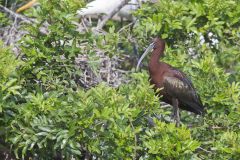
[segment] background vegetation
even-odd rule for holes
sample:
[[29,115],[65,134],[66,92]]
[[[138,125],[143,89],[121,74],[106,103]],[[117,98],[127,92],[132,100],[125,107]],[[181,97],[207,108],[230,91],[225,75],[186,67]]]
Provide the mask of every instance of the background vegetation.
[[[51,159],[59,157],[66,159],[98,158],[103,159],[240,159],[240,153],[240,71],[240,55],[239,51],[240,43],[240,5],[238,0],[227,1],[223,0],[187,0],[179,1],[159,0],[156,4],[146,3],[133,14],[138,18],[131,27],[126,21],[123,28],[119,22],[109,21],[104,28],[104,34],[96,34],[90,30],[86,32],[78,32],[73,21],[78,21],[75,17],[76,10],[86,3],[73,0],[65,1],[53,0],[49,1],[41,0],[41,5],[25,12],[28,16],[35,17],[38,22],[22,26],[28,32],[19,43],[21,54],[16,58],[9,47],[4,46],[1,41],[0,46],[0,104],[1,142],[0,149],[3,153],[6,149],[20,159]],[[96,52],[101,49],[107,57],[120,57],[126,54],[134,59],[140,55],[151,41],[151,38],[157,36],[166,39],[167,45],[164,61],[183,70],[192,80],[207,110],[207,114],[203,117],[182,111],[181,117],[182,125],[178,129],[171,121],[170,108],[166,108],[161,105],[148,81],[148,74],[143,66],[142,72],[135,73],[134,69],[135,65],[134,61],[128,65],[125,60],[122,65],[127,72],[126,78],[129,83],[123,83],[116,88],[103,82],[87,89],[78,81],[84,71],[77,67],[75,58],[79,55],[86,55],[92,59],[100,59]],[[0,12],[0,27],[6,26],[11,23],[4,14]],[[47,34],[43,34],[40,29],[46,21],[49,25]],[[100,64],[96,63],[90,65],[91,69],[96,72]],[[5,1],[0,1],[2,5]]]

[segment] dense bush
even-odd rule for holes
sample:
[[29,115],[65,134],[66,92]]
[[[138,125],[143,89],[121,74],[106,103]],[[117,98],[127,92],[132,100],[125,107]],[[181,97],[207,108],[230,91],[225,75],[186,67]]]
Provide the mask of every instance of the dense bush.
[[[239,19],[240,14],[239,1],[207,0],[176,1],[160,0],[155,4],[146,3],[134,14],[138,19],[134,25],[119,30],[120,26],[117,22],[108,23],[104,28],[107,32],[103,35],[90,32],[80,33],[76,31],[76,27],[72,22],[76,20],[73,15],[78,7],[83,6],[84,2],[68,1],[49,1],[41,0],[41,6],[34,10],[33,14],[37,19],[37,23],[25,26],[30,33],[21,39],[21,60],[17,60],[12,54],[10,50],[1,44],[0,53],[0,92],[1,124],[4,129],[0,136],[10,145],[17,158],[36,157],[40,159],[50,159],[57,156],[62,156],[66,159],[74,158],[78,159],[91,157],[102,159],[240,159],[240,125],[239,121],[240,111],[240,72],[240,63],[239,44],[240,40]],[[75,65],[75,57],[79,54],[86,54],[90,57],[97,59],[95,52],[101,48],[107,56],[115,56],[127,51],[130,56],[135,56],[135,49],[131,45],[136,43],[141,53],[150,42],[150,38],[160,36],[166,40],[167,46],[164,61],[183,70],[190,77],[208,111],[204,118],[182,111],[181,118],[182,126],[178,128],[169,121],[171,109],[161,107],[158,99],[149,85],[147,72],[139,73],[130,73],[129,78],[129,84],[123,84],[117,88],[110,87],[103,83],[86,90],[80,86],[77,80],[82,73]],[[41,28],[48,24],[47,34],[42,33]],[[134,63],[130,66],[134,69]],[[6,22],[6,19],[0,20]]]
[[[79,90],[75,92],[71,91],[67,93],[57,92],[53,92],[37,93],[37,95],[31,94],[27,97],[27,102],[21,105],[13,106],[16,110],[14,119],[9,127],[8,139],[16,148],[15,153],[25,156],[27,151],[33,155],[36,154],[44,159],[54,156],[58,151],[68,159],[72,156],[77,157],[81,157],[83,153],[88,153],[92,156],[107,159],[116,159],[120,157],[124,159],[128,159],[152,157],[163,157],[167,158],[176,157],[191,157],[194,150],[198,147],[200,143],[192,139],[190,132],[186,127],[176,128],[174,124],[167,124],[154,119],[156,123],[155,127],[149,126],[147,119],[154,114],[165,114],[159,106],[158,98],[154,96],[153,90],[147,85],[147,79],[146,74],[135,74],[131,84],[123,85],[119,89],[110,88],[103,84],[86,91]],[[159,144],[163,146],[158,148]]]

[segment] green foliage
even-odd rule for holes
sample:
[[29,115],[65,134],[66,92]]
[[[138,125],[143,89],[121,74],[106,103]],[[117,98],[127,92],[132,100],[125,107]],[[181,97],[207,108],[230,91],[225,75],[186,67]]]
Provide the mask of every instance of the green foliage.
[[[11,147],[10,146],[6,144],[2,144],[2,142],[6,141],[6,128],[5,128],[8,124],[8,122],[12,113],[12,109],[13,109],[11,105],[15,102],[16,98],[20,96],[20,92],[21,86],[19,83],[16,72],[16,67],[18,67],[21,63],[13,54],[10,48],[4,46],[2,41],[0,41],[0,126],[1,124],[0,131],[0,136],[1,140],[0,149],[2,153],[0,153],[2,157],[3,156],[3,152],[7,152],[7,149]],[[8,108],[9,106],[10,110]]]
[[21,107],[16,106],[15,119],[8,128],[8,140],[14,145],[16,155],[26,156],[27,151],[33,155],[36,154],[44,159],[48,159],[49,157],[53,157],[56,151],[60,151],[67,159],[72,156],[79,158],[85,151],[94,156],[103,159],[116,159],[120,157],[124,159],[130,159],[139,157],[164,157],[168,158],[189,156],[190,158],[200,143],[191,138],[190,131],[186,128],[176,128],[174,124],[169,125],[155,119],[156,126],[153,128],[148,124],[147,117],[151,117],[153,113],[164,114],[163,110],[159,106],[158,97],[155,96],[153,91],[149,86],[145,86],[147,83],[147,76],[145,72],[144,74],[134,74],[132,82],[117,89],[112,88],[102,84],[85,92],[81,90],[75,92],[70,91],[66,94],[58,92],[48,92],[28,95],[27,103],[22,104]]
[[8,25],[9,25],[9,20],[4,13],[0,13],[0,27],[4,27]]
[[20,63],[13,54],[10,49],[11,48],[5,48],[5,47],[2,41],[0,41],[0,80],[1,82],[5,80],[10,76],[14,74],[16,67],[20,65]]
[[[25,26],[30,34],[25,36],[20,44],[24,63],[17,60],[11,54],[10,50],[2,45],[0,49],[0,75],[1,121],[4,131],[1,135],[11,146],[17,158],[27,158],[50,159],[60,154],[66,159],[74,158],[79,159],[89,156],[98,159],[240,159],[240,129],[239,125],[240,107],[240,81],[239,26],[240,6],[237,0],[226,1],[222,0],[195,0],[187,1],[159,0],[157,4],[146,3],[134,14],[139,18],[134,26],[121,29],[119,23],[111,23],[105,26],[106,33],[102,35],[94,34],[90,32],[82,33],[76,32],[76,27],[72,22],[76,20],[74,16],[76,9],[84,5],[83,0],[79,3],[74,0],[68,1],[52,1],[40,0],[41,6],[35,9],[33,14],[37,19],[39,23]],[[207,110],[206,116],[201,117],[182,111],[181,116],[182,126],[178,128],[167,120],[171,118],[169,114],[170,109],[160,107],[159,101],[148,81],[147,72],[130,74],[130,84],[123,84],[117,88],[110,87],[105,84],[100,84],[87,90],[82,89],[75,81],[82,74],[75,64],[75,57],[79,54],[87,54],[90,59],[97,59],[96,53],[99,49],[110,56],[120,55],[124,52],[134,57],[132,43],[137,43],[141,52],[149,43],[150,37],[160,36],[165,39],[167,44],[164,61],[184,71],[193,82]],[[47,34],[42,33],[42,27],[48,23]]]
[[144,146],[148,149],[150,154],[146,154],[144,158],[155,159],[162,159],[160,158],[167,159],[175,158],[182,159],[189,159],[193,158],[193,151],[194,151],[199,147],[200,143],[192,140],[190,131],[186,128],[185,127],[176,129],[174,124],[166,124],[157,120],[155,121],[156,125],[153,129],[151,129],[146,131],[146,135],[143,136],[143,140]]
[[[81,53],[81,49],[78,47],[81,42],[85,37],[76,31],[76,26],[72,22],[74,19],[73,12],[70,1],[61,1],[61,4],[57,1],[41,1],[41,8],[37,10],[37,12],[39,23],[34,24],[27,27],[31,34],[27,35],[23,40],[22,50],[24,54],[24,60],[26,65],[22,67],[21,74],[23,77],[27,77],[26,81],[27,85],[32,84],[28,87],[34,87],[39,85],[35,83],[37,81],[42,84],[43,89],[50,89],[55,88],[53,84],[57,84],[58,83],[64,86],[76,87],[75,78],[80,74],[75,65],[75,58],[77,54]],[[38,29],[42,26],[42,22],[49,23],[47,30],[48,34],[44,34]]]
[[10,48],[7,48],[4,46],[2,41],[0,41],[0,112],[1,114],[4,106],[4,103],[6,103],[6,100],[10,100],[11,102],[11,98],[8,98],[12,95],[19,95],[21,94],[17,91],[22,87],[18,85],[18,82],[16,74],[16,67],[18,67],[21,63],[20,61],[16,59],[16,58],[11,51]]
[[239,133],[233,132],[225,132],[220,139],[219,143],[218,141],[217,144],[218,149],[219,147],[219,152],[222,153],[227,153],[228,155],[231,154],[230,158],[229,156],[224,156],[227,158],[239,159],[240,157],[240,140],[239,142],[240,137]]

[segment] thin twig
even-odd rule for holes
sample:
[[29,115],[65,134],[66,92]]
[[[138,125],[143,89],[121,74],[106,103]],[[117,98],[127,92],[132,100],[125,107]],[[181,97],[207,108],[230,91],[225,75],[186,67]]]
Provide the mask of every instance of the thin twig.
[[[137,156],[137,149],[136,151],[137,147],[137,137],[135,133],[134,134],[134,140],[135,138],[134,142],[135,140],[134,145],[135,143],[134,151],[134,155],[133,159],[135,160]],[[134,133],[135,131],[135,129],[133,125],[131,120],[129,120],[130,122],[130,124],[133,130]]]
[[122,0],[122,2],[109,14],[105,17],[104,18],[99,24],[98,23],[97,30],[99,30],[103,28],[103,27],[109,19],[111,19],[121,8],[127,4],[130,0]]
[[214,130],[215,129],[227,129],[227,127],[215,126],[210,126],[207,128],[212,129]]
[[87,31],[88,33],[88,29],[83,19],[81,22],[86,32]]
[[205,149],[201,147],[199,147],[197,148],[207,153],[212,153],[212,152]]
[[122,27],[118,32],[119,33],[123,31],[125,29],[134,24],[133,22],[130,23]]

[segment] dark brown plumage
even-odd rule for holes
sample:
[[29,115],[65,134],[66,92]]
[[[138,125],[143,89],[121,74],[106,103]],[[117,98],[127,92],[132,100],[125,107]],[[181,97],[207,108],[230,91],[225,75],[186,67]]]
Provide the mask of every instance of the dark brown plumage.
[[[165,43],[162,39],[156,38],[155,38],[153,43],[152,43],[148,49],[154,48],[153,49],[148,67],[149,69],[150,79],[150,83],[154,85],[155,89],[162,88],[162,89],[159,94],[162,95],[162,100],[167,103],[172,105],[174,107],[174,111],[175,119],[178,126],[180,120],[179,115],[179,111],[178,107],[185,110],[190,111],[194,113],[202,115],[204,112],[204,106],[203,106],[199,96],[198,95],[195,90],[192,83],[183,72],[173,67],[166,63],[162,62],[159,61],[160,57],[163,56],[165,47]],[[145,56],[146,56],[147,52],[147,50],[142,56],[139,61],[138,65],[137,69],[138,68],[142,60]]]

